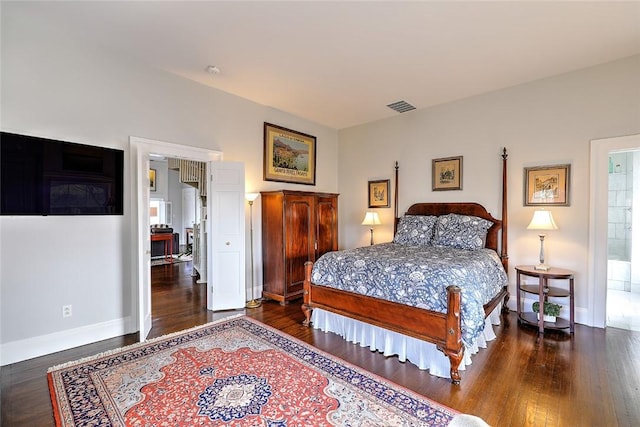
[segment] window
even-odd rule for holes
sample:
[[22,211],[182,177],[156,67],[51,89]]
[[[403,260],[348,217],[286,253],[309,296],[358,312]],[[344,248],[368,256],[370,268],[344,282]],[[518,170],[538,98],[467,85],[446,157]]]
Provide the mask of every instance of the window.
[[150,200],[150,225],[161,224],[172,225],[172,203],[160,199],[158,200]]

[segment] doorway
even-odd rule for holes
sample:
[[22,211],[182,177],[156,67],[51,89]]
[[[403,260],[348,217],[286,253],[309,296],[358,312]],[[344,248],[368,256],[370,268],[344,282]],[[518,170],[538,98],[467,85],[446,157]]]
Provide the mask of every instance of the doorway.
[[[188,161],[157,155],[150,155],[150,170],[154,171],[155,182],[150,191],[151,257],[150,277],[151,283],[151,317],[152,327],[150,335],[157,335],[157,327],[161,327],[173,316],[180,316],[185,313],[198,314],[207,317],[206,268],[192,261],[195,255],[200,262],[206,262],[206,256],[201,256],[199,246],[193,247],[193,229],[200,230],[202,205],[206,202],[206,192],[201,196],[200,189],[204,187],[200,180],[204,178],[203,172],[206,166],[205,162]],[[174,298],[166,298],[166,293],[171,294]],[[200,172],[193,175],[193,171]]]
[[[131,292],[131,312],[137,314],[137,325],[141,341],[145,340],[151,329],[152,323],[151,312],[150,233],[150,183],[149,176],[151,155],[179,158],[204,162],[221,161],[223,156],[221,152],[142,138],[130,137],[131,155],[130,167],[132,180],[135,184],[131,199],[132,219],[132,243],[137,255],[134,263]],[[205,223],[205,233],[211,238],[211,229],[210,222]],[[207,281],[211,283],[210,277],[206,276]],[[207,298],[212,293],[207,290]],[[210,263],[209,257],[206,263]]]
[[[205,178],[206,163],[197,161],[180,159],[172,157],[153,155],[150,160],[150,167],[156,178],[156,185],[150,192],[150,220],[152,237],[151,258],[151,265],[155,266],[183,262],[193,261],[193,274],[198,277],[198,283],[206,283],[206,256],[202,254],[203,247],[195,243],[203,240],[203,213],[206,209],[207,196]],[[167,240],[162,241],[162,236],[172,235],[171,244],[167,244]],[[169,257],[165,254],[169,251],[172,252]]]
[[[590,159],[590,181],[588,274],[587,293],[588,297],[587,312],[589,317],[585,319],[587,325],[603,328],[607,326],[607,317],[622,309],[623,302],[607,301],[609,297],[614,299],[613,292],[610,296],[608,292],[609,268],[609,214],[610,210],[609,199],[609,159],[612,154],[631,151],[640,151],[640,134],[595,140],[591,140]],[[632,260],[634,251],[637,256],[640,252],[640,238],[634,238],[631,244]],[[640,208],[632,208],[631,215],[637,218],[640,213]],[[612,173],[616,173],[616,164],[612,158]],[[631,282],[637,283],[640,279],[636,274],[635,278],[631,276]],[[631,291],[622,296],[632,296]],[[640,227],[636,227],[634,233],[638,233]],[[623,171],[621,163],[619,171]],[[621,300],[627,302],[627,297]],[[615,236],[613,230],[611,234]]]
[[608,162],[608,186],[609,194],[608,198],[607,281],[607,311],[606,326],[629,330],[640,331],[640,263],[640,251],[638,247],[640,240],[640,216],[638,212],[640,208],[640,150],[610,151]]

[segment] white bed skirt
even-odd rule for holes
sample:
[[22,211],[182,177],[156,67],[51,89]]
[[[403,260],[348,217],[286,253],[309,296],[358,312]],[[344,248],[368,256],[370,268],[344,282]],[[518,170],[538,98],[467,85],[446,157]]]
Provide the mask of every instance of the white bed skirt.
[[[314,328],[327,332],[332,332],[341,336],[346,340],[358,344],[362,347],[368,347],[373,351],[378,351],[387,356],[397,355],[401,362],[409,361],[422,370],[428,370],[430,374],[445,378],[450,378],[450,361],[441,351],[437,350],[434,344],[356,320],[320,309],[315,308],[312,312],[311,322]],[[478,352],[479,348],[487,348],[487,342],[496,338],[492,325],[500,325],[500,311],[503,304],[499,304],[490,315],[486,317],[484,330],[480,335],[473,346],[465,348],[464,356],[458,370],[465,370],[466,366],[472,363],[471,356]]]

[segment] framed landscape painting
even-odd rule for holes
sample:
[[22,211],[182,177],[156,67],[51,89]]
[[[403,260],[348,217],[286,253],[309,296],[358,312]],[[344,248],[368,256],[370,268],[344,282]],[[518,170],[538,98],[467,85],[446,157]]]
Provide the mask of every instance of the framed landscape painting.
[[276,181],[311,185],[315,185],[316,175],[316,137],[264,122],[264,168],[263,177],[265,181]]

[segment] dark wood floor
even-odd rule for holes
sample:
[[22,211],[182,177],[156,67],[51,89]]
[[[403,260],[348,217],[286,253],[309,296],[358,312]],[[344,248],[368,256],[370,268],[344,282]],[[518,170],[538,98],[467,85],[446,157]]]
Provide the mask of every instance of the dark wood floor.
[[[266,302],[259,308],[246,311],[248,315],[339,357],[459,411],[478,415],[494,426],[640,426],[640,333],[613,329],[602,330],[576,325],[575,338],[560,332],[548,333],[541,339],[533,328],[518,327],[514,312],[505,317],[502,325],[496,328],[498,338],[473,358],[473,364],[463,371],[461,386],[455,386],[446,380],[432,376],[409,363],[402,363],[346,342],[334,335],[303,327],[300,303],[293,303],[285,307],[273,302]],[[124,336],[2,367],[1,374],[1,426],[32,426],[45,427],[54,425],[46,377],[47,367],[136,342],[136,334]],[[204,285],[194,284],[190,262],[153,268],[153,327],[150,336],[158,336],[207,322],[230,314],[206,312]]]

